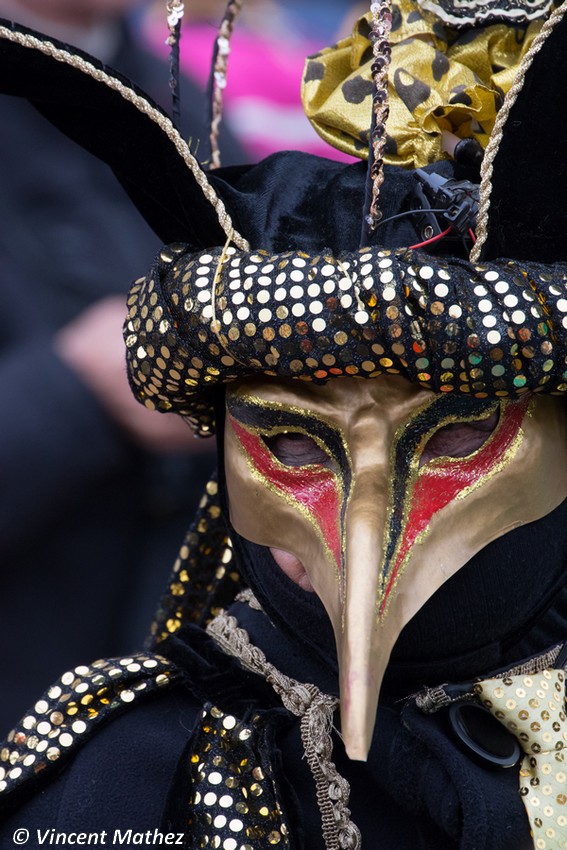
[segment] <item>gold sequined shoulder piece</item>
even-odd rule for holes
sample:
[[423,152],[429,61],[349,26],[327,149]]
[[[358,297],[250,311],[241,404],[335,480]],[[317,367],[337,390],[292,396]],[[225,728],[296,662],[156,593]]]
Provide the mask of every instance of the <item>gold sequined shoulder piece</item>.
[[10,733],[0,749],[0,804],[24,783],[33,782],[41,777],[42,781],[76,751],[91,734],[110,717],[159,690],[167,688],[176,681],[178,675],[175,667],[160,655],[139,653],[128,657],[99,660],[88,666],[79,666],[65,673],[41,698]]
[[243,586],[243,581],[234,564],[232,547],[221,512],[218,482],[213,478],[207,484],[197,512],[179,552],[165,593],[160,603],[151,631],[151,640],[158,644],[167,637],[178,632],[182,626],[189,623],[203,627],[225,607],[230,606]]
[[214,208],[220,225],[232,242],[245,250],[249,247],[246,239],[235,230],[230,217],[222,201],[208,180],[205,173],[192,153],[187,143],[177,130],[171,120],[140,93],[102,68],[96,66],[81,55],[56,45],[51,41],[31,34],[27,32],[0,26],[0,38],[29,49],[38,51],[56,61],[72,67],[119,94],[123,99],[131,104],[159,127],[190,171],[206,199]]
[[260,850],[272,846],[286,848],[290,846],[288,829],[269,753],[266,724],[257,713],[246,722],[209,704],[203,710],[187,763],[187,769],[190,780],[190,798],[186,801],[187,821],[187,834],[191,836],[189,848],[215,847],[227,850]]

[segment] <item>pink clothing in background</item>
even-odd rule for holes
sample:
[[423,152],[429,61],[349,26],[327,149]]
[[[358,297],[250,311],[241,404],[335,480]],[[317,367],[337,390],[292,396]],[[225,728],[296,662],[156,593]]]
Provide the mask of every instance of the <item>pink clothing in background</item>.
[[[317,135],[303,112],[300,91],[305,58],[324,46],[298,37],[296,41],[273,39],[240,27],[237,21],[231,41],[231,52],[228,58],[227,86],[224,93],[224,115],[231,130],[254,161],[280,150],[292,149],[305,151],[341,161],[352,162],[353,158],[334,150]],[[210,24],[192,24],[186,20],[181,41],[181,69],[203,88],[207,86],[216,31]],[[148,23],[145,29],[145,35],[151,47],[162,56],[167,54],[164,31]]]

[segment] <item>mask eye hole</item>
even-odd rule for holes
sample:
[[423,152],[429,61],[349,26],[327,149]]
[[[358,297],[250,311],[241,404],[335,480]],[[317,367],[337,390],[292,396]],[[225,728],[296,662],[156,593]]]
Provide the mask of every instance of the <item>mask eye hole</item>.
[[433,434],[425,446],[420,459],[420,467],[432,460],[439,457],[464,458],[481,448],[497,427],[500,413],[496,411],[485,419],[466,422],[453,423],[440,428]]
[[303,433],[290,431],[268,436],[264,436],[263,440],[277,460],[286,466],[297,467],[314,464],[323,465],[328,465],[330,459],[328,454],[314,439]]

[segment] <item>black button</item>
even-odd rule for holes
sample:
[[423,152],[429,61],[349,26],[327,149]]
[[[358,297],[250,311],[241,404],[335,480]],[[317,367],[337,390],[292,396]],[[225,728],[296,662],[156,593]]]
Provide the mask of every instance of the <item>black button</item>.
[[500,723],[484,706],[470,702],[465,703],[453,703],[449,709],[449,720],[452,728],[468,755],[483,766],[490,766],[496,768],[509,768],[515,766],[519,761],[522,755],[522,750],[515,736]]

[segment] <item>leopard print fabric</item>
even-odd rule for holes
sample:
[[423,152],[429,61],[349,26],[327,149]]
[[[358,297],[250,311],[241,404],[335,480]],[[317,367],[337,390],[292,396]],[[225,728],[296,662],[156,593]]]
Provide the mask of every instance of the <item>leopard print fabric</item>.
[[[517,67],[530,47],[550,9],[550,5],[536,4],[529,14],[541,16],[532,22],[525,13],[518,23],[497,22],[487,25],[458,28],[412,0],[396,0],[392,7],[391,58],[389,77],[390,112],[387,127],[385,162],[408,168],[417,168],[447,157],[441,131],[447,131],[459,138],[474,138],[485,148],[504,96],[512,84]],[[335,148],[361,159],[367,159],[373,83],[371,74],[372,48],[370,40],[371,14],[358,20],[351,36],[309,58],[306,63],[302,87],[302,97],[306,114],[320,136]]]

